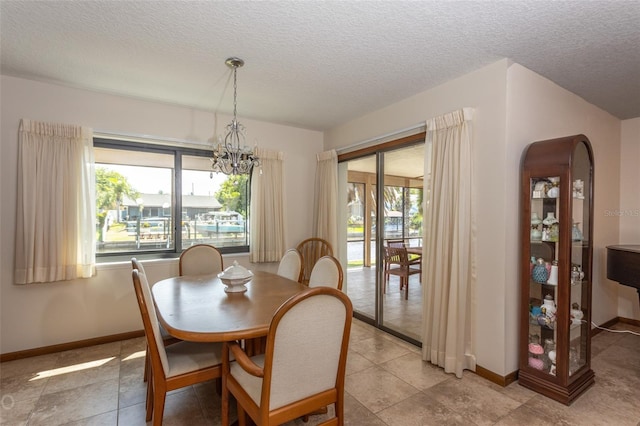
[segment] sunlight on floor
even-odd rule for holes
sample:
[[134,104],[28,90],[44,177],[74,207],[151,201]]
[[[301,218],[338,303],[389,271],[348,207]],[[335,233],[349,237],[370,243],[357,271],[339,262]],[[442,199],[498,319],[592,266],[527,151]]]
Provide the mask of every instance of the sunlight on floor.
[[51,377],[94,368],[99,367],[115,359],[115,357],[110,357],[108,358],[82,363],[39,372],[32,378],[28,381],[32,381]]

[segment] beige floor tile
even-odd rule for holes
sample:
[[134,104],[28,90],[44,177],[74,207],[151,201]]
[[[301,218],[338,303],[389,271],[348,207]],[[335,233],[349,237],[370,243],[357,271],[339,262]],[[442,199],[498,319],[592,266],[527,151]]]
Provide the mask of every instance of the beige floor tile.
[[41,396],[29,420],[29,426],[35,426],[41,425],[46,426],[62,425],[70,422],[88,418],[117,409],[118,379],[114,379],[92,384],[72,389]]
[[15,400],[10,395],[2,393],[2,402],[0,405],[0,425],[7,426],[12,425],[10,426],[26,425],[30,414],[34,409],[38,400],[38,398]]
[[502,394],[519,402],[524,404],[532,398],[538,395],[537,393],[529,389],[522,386],[516,381],[505,387],[500,386],[492,383],[485,379],[481,378],[480,379],[490,383],[492,385],[491,388],[496,390]]
[[[421,349],[354,319],[348,357],[345,402],[345,424],[353,426],[477,424],[517,425],[640,426],[640,337],[629,334],[602,332],[593,338],[592,367],[596,375],[596,383],[570,406],[561,404],[514,383],[504,388],[466,370],[461,380],[421,360]],[[104,345],[4,363],[0,364],[1,425],[96,425],[146,426],[145,413],[146,384],[142,380],[145,344],[144,337]],[[167,397],[164,425],[220,425],[220,398],[212,381],[171,392]],[[56,368],[98,361],[108,359],[103,365],[66,374]],[[326,414],[312,417],[307,425],[298,418],[285,426],[314,426],[326,419]],[[111,363],[119,364],[116,376]],[[629,326],[617,324],[614,328]],[[47,376],[53,370],[58,374]],[[230,412],[235,417],[235,407]]]
[[397,403],[420,391],[377,365],[366,370],[350,375],[345,384],[346,391],[374,414]]
[[523,405],[513,410],[498,420],[495,424],[497,426],[521,426],[525,425],[530,426],[559,426],[557,425],[571,426],[571,424],[559,419],[550,418],[543,414],[525,405]]
[[345,392],[344,413],[345,419],[344,424],[347,426],[358,426],[362,425],[373,426],[384,426],[385,424],[382,420],[365,407],[356,399],[347,392]]
[[600,356],[605,358],[608,362],[619,367],[635,371],[640,371],[640,356],[638,356],[639,351],[615,344],[604,350],[600,355]]
[[[573,402],[571,406],[557,408],[566,412],[569,416],[580,424],[595,426],[607,426],[611,425],[622,426],[636,426],[640,421],[640,403],[637,398],[629,399],[628,397],[620,398],[618,394],[609,392],[610,388],[606,391],[597,383]],[[640,397],[640,392],[635,394]]]
[[368,339],[373,337],[377,334],[374,328],[356,319],[355,318],[352,322],[350,333],[350,345],[357,341],[362,340]]
[[205,417],[199,401],[192,387],[186,387],[182,391],[169,394],[166,397],[163,420],[163,426],[182,426],[186,425],[190,426],[211,425]]
[[467,426],[472,425],[469,421],[460,414],[450,409],[425,393],[420,392],[392,406],[377,413],[378,417],[382,419],[388,426],[411,426],[444,425],[463,425]]
[[350,350],[347,357],[346,374],[347,376],[353,374],[371,367],[375,365],[375,364],[356,352]]
[[36,376],[38,372],[51,369],[56,367],[60,353],[56,353],[54,354],[44,355],[0,363],[0,377],[4,379],[17,376],[23,376],[27,375]]
[[64,426],[118,426],[118,410],[113,411],[101,414],[88,418],[69,423]]
[[[146,400],[146,388],[147,384],[143,381],[144,365],[144,352],[140,352],[139,347],[134,347],[123,343],[123,347],[128,346],[132,350],[123,350],[121,358],[119,396],[119,408],[121,408],[142,403]],[[143,351],[145,347],[143,344]]]
[[143,376],[141,371],[139,375],[129,375],[121,377],[119,381],[120,382],[119,393],[119,408],[122,408],[146,402],[147,383],[143,382]]
[[447,374],[442,369],[428,362],[423,361],[420,354],[412,352],[379,365],[391,373],[420,390],[424,390],[448,379],[452,376]]
[[146,426],[147,424],[145,420],[146,413],[145,404],[144,402],[141,403],[127,406],[118,410],[118,426]]
[[350,344],[350,349],[353,351],[358,353],[372,362],[377,364],[385,362],[403,355],[409,353],[409,350],[382,336],[375,336],[371,338],[357,341]]
[[598,358],[592,362],[592,368],[596,375],[596,382],[594,386],[598,392],[602,392],[611,395],[615,395],[617,400],[624,400],[636,407],[640,418],[640,369],[633,369],[625,368],[607,359]]
[[[100,355],[92,361],[85,361],[77,363],[66,363],[45,373],[51,375],[42,394],[52,393],[75,388],[112,379],[118,379],[120,372],[121,363],[119,357],[107,357],[102,359]],[[82,359],[91,359],[84,357]]]
[[[193,389],[202,409],[204,416],[210,424],[220,424],[221,418],[221,399],[217,387],[216,380],[211,380],[204,383],[193,385]],[[236,417],[236,411],[235,404],[230,405],[230,416],[233,421]]]
[[99,345],[60,352],[56,367],[67,367],[75,364],[79,364],[120,357],[121,348],[121,342],[118,341]]
[[0,393],[2,396],[2,405],[10,404],[14,401],[19,401],[32,399],[40,396],[45,388],[48,380],[47,378],[39,379],[35,379],[31,373],[26,375],[18,376],[13,376],[6,378],[3,377],[0,381]]
[[451,410],[461,415],[473,423],[479,425],[490,425],[497,421],[512,410],[521,405],[521,403],[504,395],[477,381],[468,379],[459,379],[454,376],[453,377],[434,386],[424,391],[425,394],[429,395],[442,404]]

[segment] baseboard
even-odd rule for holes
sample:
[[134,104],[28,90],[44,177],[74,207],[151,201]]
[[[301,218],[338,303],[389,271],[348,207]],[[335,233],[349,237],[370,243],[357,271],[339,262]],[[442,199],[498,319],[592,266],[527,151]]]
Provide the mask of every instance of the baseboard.
[[[518,379],[518,370],[515,371],[505,376],[502,376],[495,373],[480,366],[476,366],[476,370],[475,373],[479,376],[499,385],[505,387]],[[615,317],[599,326],[603,328],[609,328],[619,323],[629,324],[635,326],[640,327],[640,320],[632,319],[621,317]],[[592,337],[604,330],[598,328],[594,328],[590,331]]]
[[43,355],[74,349],[82,348],[91,346],[145,336],[143,330],[135,331],[111,335],[72,342],[54,345],[38,348],[8,353],[0,354],[0,362],[3,362]]
[[475,373],[479,376],[503,387],[505,387],[517,380],[517,371],[511,373],[505,376],[502,376],[480,366],[476,365],[476,369]]
[[632,325],[638,327],[640,327],[640,320],[618,317],[618,322],[627,324]]
[[600,329],[595,327],[591,329],[591,336],[592,338],[599,333],[603,331],[602,328],[609,328],[613,326],[619,322],[622,322],[620,317],[616,317],[612,319],[600,325],[599,324]]

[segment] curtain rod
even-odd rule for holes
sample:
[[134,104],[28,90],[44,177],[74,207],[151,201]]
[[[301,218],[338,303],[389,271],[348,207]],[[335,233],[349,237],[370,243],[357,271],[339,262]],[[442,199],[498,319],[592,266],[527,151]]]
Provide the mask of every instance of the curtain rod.
[[124,138],[130,140],[144,141],[158,144],[177,143],[203,147],[203,146],[210,147],[211,143],[207,142],[186,140],[184,139],[173,138],[142,134],[119,132],[107,131],[95,129],[93,134],[98,137],[115,138]]
[[354,150],[356,148],[371,144],[374,142],[380,142],[388,138],[400,135],[407,132],[416,130],[425,131],[426,129],[426,123],[421,123],[405,128],[401,129],[381,135],[365,140],[361,141],[345,147],[336,149],[336,153],[340,154]]

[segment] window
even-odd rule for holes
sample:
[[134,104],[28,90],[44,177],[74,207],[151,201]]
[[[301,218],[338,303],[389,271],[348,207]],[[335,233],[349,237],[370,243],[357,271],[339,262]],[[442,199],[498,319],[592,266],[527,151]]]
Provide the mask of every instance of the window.
[[164,254],[169,256],[197,243],[213,244],[223,252],[248,252],[249,176],[229,176],[211,172],[210,151],[179,147],[146,144],[94,138],[96,172],[97,234],[97,257],[119,255],[138,255],[142,253]]

